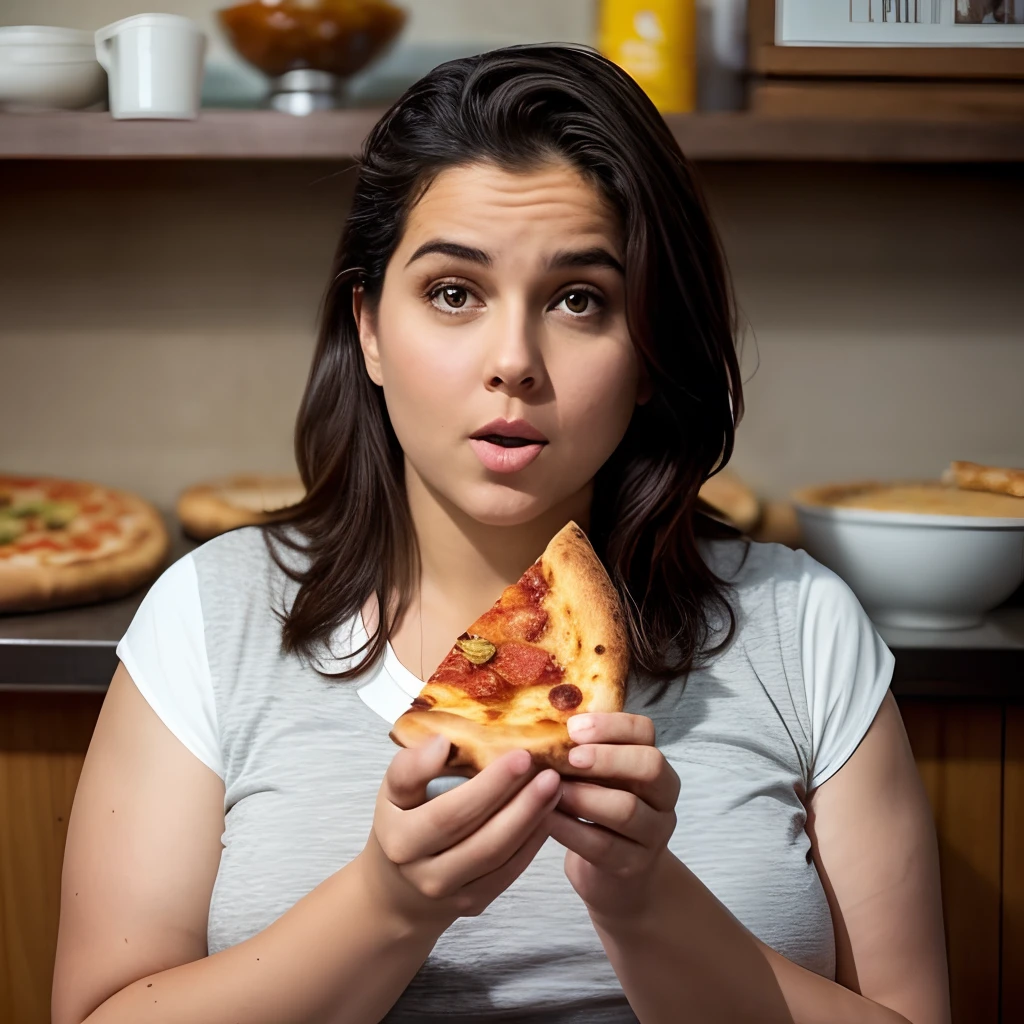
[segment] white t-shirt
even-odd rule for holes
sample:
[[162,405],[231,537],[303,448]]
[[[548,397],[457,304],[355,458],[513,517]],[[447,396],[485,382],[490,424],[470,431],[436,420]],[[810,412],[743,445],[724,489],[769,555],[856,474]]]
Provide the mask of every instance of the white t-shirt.
[[[892,678],[894,659],[848,586],[837,575],[802,552],[796,553],[801,565],[797,613],[801,667],[811,727],[814,756],[811,789],[823,783],[846,763],[867,731]],[[188,554],[169,567],[149,591],[116,651],[136,685],[161,720],[191,753],[223,779],[224,770],[214,694],[207,655],[202,606],[193,555]],[[361,700],[390,724],[404,712],[424,684],[399,661],[389,643],[383,662],[357,688]],[[361,620],[348,625],[360,644],[367,637]]]

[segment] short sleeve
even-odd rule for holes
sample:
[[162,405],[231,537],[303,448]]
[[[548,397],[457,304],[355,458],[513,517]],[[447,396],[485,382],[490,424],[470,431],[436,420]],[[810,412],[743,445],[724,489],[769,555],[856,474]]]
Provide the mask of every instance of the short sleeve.
[[840,577],[808,556],[800,584],[798,616],[802,667],[807,696],[812,742],[811,791],[837,772],[853,754],[871,725],[891,682],[895,660],[850,588]]
[[161,720],[189,751],[223,779],[224,772],[214,696],[205,642],[205,630],[196,569],[191,555],[186,555],[169,567],[153,585],[143,600],[116,652],[139,690]]

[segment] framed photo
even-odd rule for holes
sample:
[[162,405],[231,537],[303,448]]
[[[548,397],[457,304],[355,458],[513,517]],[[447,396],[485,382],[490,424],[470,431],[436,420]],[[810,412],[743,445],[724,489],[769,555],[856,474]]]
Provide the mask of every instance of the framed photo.
[[1024,0],[776,0],[775,45],[823,46],[1024,47]]

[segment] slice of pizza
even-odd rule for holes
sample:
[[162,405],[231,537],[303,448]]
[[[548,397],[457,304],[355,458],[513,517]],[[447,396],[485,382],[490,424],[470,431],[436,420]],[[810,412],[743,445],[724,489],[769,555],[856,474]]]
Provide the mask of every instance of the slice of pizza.
[[623,613],[617,592],[582,529],[571,521],[551,540],[541,557],[460,637],[409,708],[395,723],[390,737],[401,746],[416,746],[439,733],[453,741],[448,766],[477,772],[509,750],[527,748],[537,765],[565,769],[567,752],[573,745],[565,726],[570,716],[585,712],[618,712],[623,708],[629,660]]

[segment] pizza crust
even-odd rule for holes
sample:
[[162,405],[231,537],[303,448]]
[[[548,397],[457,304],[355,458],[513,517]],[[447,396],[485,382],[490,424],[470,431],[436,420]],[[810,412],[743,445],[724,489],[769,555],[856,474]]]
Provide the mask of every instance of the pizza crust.
[[233,476],[196,485],[186,490],[178,499],[176,513],[186,533],[196,540],[205,541],[231,530],[268,521],[272,513],[300,501],[304,495],[303,485],[297,476],[267,476],[252,474]]
[[[556,535],[538,561],[549,588],[540,605],[548,613],[548,626],[537,642],[563,670],[563,683],[576,685],[584,697],[580,706],[563,712],[550,705],[550,683],[519,688],[498,721],[488,720],[488,706],[476,701],[453,685],[427,682],[421,692],[436,701],[436,709],[413,709],[398,717],[390,736],[400,746],[416,746],[441,733],[453,741],[448,766],[478,771],[512,749],[528,749],[536,765],[568,771],[567,752],[573,745],[565,725],[572,715],[589,712],[617,712],[623,709],[629,661],[629,649],[618,594],[582,529],[571,522]],[[470,634],[487,635],[471,626]]]
[[127,506],[127,513],[134,521],[125,547],[95,558],[84,551],[76,561],[55,565],[42,562],[33,565],[0,562],[0,612],[36,611],[89,603],[120,597],[150,581],[162,565],[169,550],[169,537],[165,524],[155,508],[133,494],[101,487],[106,494],[116,497]]
[[405,713],[397,720],[390,735],[393,741],[404,747],[420,746],[439,733],[452,741],[452,746],[447,763],[450,768],[464,768],[476,773],[511,750],[527,749],[538,767],[565,769],[568,750],[574,745],[570,739],[565,725],[554,721],[515,726],[499,723],[483,724],[451,712],[439,710],[424,711],[414,710]]

